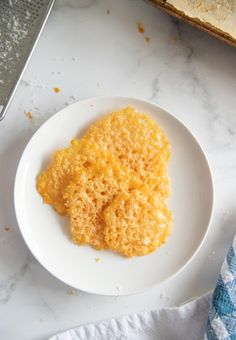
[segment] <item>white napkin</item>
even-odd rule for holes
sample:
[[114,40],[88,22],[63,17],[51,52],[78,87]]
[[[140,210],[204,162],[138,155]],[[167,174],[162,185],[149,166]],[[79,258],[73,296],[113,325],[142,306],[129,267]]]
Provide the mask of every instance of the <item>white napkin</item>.
[[152,311],[146,311],[129,315],[119,318],[115,318],[81,326],[61,333],[50,338],[49,340],[135,340],[200,340],[204,338],[211,298],[211,294],[208,294],[178,307],[172,308],[163,308]]

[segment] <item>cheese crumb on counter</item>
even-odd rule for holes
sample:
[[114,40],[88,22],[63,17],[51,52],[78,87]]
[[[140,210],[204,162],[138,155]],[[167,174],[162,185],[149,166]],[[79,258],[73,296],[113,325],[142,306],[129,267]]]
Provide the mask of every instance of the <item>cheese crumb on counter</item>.
[[54,87],[53,89],[55,93],[57,93],[61,92],[61,89],[58,87]]
[[141,22],[137,22],[137,28],[139,33],[143,34],[145,31],[143,24]]
[[32,111],[25,111],[25,113],[26,117],[30,119],[30,121],[33,117],[33,115]]

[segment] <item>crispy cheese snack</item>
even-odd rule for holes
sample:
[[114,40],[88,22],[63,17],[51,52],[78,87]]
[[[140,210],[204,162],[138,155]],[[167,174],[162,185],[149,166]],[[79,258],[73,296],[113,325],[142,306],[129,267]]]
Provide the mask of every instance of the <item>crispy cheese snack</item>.
[[170,193],[170,181],[167,171],[167,167],[170,156],[170,147],[169,142],[163,131],[152,118],[138,112],[134,108],[128,107],[116,112],[113,112],[91,125],[82,138],[72,140],[70,146],[54,153],[50,166],[37,177],[37,189],[46,204],[50,204],[60,215],[67,215],[70,219],[70,233],[74,242],[81,245],[86,244],[90,245],[97,249],[110,249],[128,257],[148,254],[164,243],[171,231],[171,214],[167,207],[166,200]]
[[170,233],[172,218],[171,213],[167,207],[167,206],[158,195],[151,192],[145,188],[137,189],[127,193],[122,193],[118,195],[104,211],[104,217],[105,221],[104,234],[105,240],[109,248],[110,249],[129,257],[146,255],[152,252],[158,247],[165,242]]

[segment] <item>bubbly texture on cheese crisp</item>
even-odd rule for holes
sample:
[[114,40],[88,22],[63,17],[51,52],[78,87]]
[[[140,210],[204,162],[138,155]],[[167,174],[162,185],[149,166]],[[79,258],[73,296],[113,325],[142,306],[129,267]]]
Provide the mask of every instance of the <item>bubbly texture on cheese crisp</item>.
[[109,249],[128,257],[146,255],[152,252],[158,247],[165,242],[171,230],[172,217],[167,205],[167,199],[170,193],[170,182],[167,170],[168,162],[170,158],[170,143],[162,130],[151,117],[138,112],[133,107],[127,107],[119,111],[112,112],[90,126],[82,138],[72,140],[70,146],[64,149],[56,151],[48,168],[37,177],[37,189],[46,204],[50,204],[59,214],[68,216],[70,220],[70,233],[73,241],[80,245],[90,245],[97,249]]

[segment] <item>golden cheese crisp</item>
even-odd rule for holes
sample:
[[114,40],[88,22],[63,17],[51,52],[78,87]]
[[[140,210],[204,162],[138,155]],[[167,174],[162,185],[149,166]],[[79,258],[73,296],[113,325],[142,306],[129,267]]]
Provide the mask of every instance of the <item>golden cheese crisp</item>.
[[70,218],[70,229],[72,237],[75,243],[82,244],[89,244],[98,249],[103,249],[108,248],[106,241],[104,239],[104,210],[114,199],[120,192],[126,192],[139,186],[141,184],[131,176],[130,171],[120,165],[120,163],[110,159],[109,165],[98,164],[87,168],[78,169],[78,173],[68,186],[64,194],[64,197]]
[[84,168],[86,169],[90,166],[99,163],[108,165],[113,156],[107,152],[106,153],[95,144],[83,139],[77,140],[75,139],[71,141],[71,145],[67,148],[55,152],[51,165],[37,177],[37,189],[43,198],[44,202],[53,206],[54,208],[59,214],[64,215],[67,213],[67,209],[65,205],[65,201],[63,197],[65,191],[70,182],[75,176],[80,168]]
[[168,140],[161,128],[157,125],[155,121],[146,115],[138,113],[133,107],[127,107],[117,112],[113,112],[107,116],[101,119],[91,126],[85,135],[85,139],[92,141],[105,151],[108,151],[115,155],[120,161],[123,164],[134,171],[140,178],[144,182],[153,190],[161,193],[164,197],[168,197],[170,192],[170,184],[166,169],[167,163],[170,158],[170,145]]
[[90,127],[85,135],[85,139],[92,141],[105,151],[108,151],[112,153],[119,159],[121,163],[132,169],[145,181],[156,174],[156,171],[166,164],[170,157],[170,145],[168,140],[161,128],[157,125],[155,121],[146,115],[139,113],[131,106],[117,112],[113,112],[98,121]]
[[44,171],[38,176],[37,183],[37,189],[43,198],[44,202],[53,206],[57,212],[63,215],[66,213],[66,208],[64,203],[63,194],[67,186],[70,182],[74,175],[77,162],[77,154],[80,160],[78,149],[79,151],[78,142],[72,142],[70,147],[58,151],[53,155],[53,159],[51,164],[48,169]]
[[166,204],[166,200],[170,193],[170,181],[167,171],[167,167],[170,156],[170,144],[164,133],[154,120],[131,107],[127,107],[119,111],[113,112],[91,125],[87,131],[81,139],[74,139],[69,147],[55,152],[51,164],[37,177],[37,189],[46,204],[50,204],[59,214],[66,215],[70,218],[70,231],[73,241],[78,244],[88,244],[97,249],[111,249],[125,256],[145,255],[153,251],[165,241],[170,232],[171,216]]
[[109,248],[110,249],[129,257],[140,255],[146,255],[153,251],[159,246],[165,242],[167,237],[170,233],[172,218],[171,214],[165,203],[158,195],[144,188],[137,190],[133,190],[128,193],[122,193],[118,195],[104,211],[104,217],[105,221],[104,234],[105,240]]

